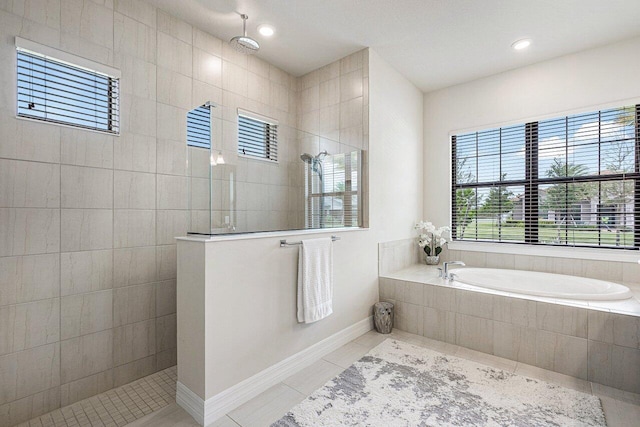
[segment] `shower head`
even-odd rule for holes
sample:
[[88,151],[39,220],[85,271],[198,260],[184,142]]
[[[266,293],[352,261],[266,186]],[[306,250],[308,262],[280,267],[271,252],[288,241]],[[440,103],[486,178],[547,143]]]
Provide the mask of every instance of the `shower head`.
[[315,155],[317,156],[312,156],[311,154],[307,153],[303,153],[300,157],[302,161],[308,163],[312,161],[314,162],[318,161],[322,158],[330,154],[325,150]]
[[243,35],[234,37],[229,42],[232,47],[236,50],[242,53],[247,54],[251,54],[256,52],[260,49],[259,43],[255,40],[247,36],[246,27],[246,23],[248,16],[242,13],[241,17],[243,21]]

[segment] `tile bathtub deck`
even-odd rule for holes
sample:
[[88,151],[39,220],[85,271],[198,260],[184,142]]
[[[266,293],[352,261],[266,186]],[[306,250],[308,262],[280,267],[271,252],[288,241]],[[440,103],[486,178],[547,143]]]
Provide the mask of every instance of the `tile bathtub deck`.
[[[600,311],[635,316],[640,317],[640,286],[627,283],[623,283],[631,290],[633,297],[625,300],[613,301],[597,301],[575,300],[557,298],[543,297],[489,289],[465,284],[454,281],[449,283],[438,277],[439,272],[436,266],[429,266],[422,264],[416,264],[409,267],[396,271],[383,274],[380,277],[398,280],[428,284],[472,291],[482,293],[516,298],[583,308],[588,308]],[[451,270],[452,271],[459,267],[454,266]]]
[[[370,331],[272,387],[213,423],[213,427],[249,427],[268,426],[313,392],[387,338],[398,339],[406,342],[526,376],[539,379],[600,397],[609,427],[626,427],[635,425],[640,417],[640,396],[528,365],[478,352],[454,345],[395,330],[389,336]],[[20,427],[69,426],[88,426],[127,425],[131,427],[192,427],[199,426],[186,412],[173,401],[175,396],[175,366],[122,387],[127,387],[142,381],[155,382],[157,374],[164,374],[161,387],[173,400],[165,406],[128,424],[108,423],[101,421],[107,414],[97,411],[97,417],[83,401],[20,425]],[[65,414],[74,414],[87,407],[90,411],[81,423],[77,418],[59,418]],[[150,396],[138,393],[139,397],[134,402],[138,409],[147,402],[146,406],[151,407],[148,400]],[[94,403],[106,401],[104,396],[115,395],[112,390],[86,400]],[[46,424],[40,420],[56,413],[57,424],[50,421]],[[119,405],[104,406],[108,412]],[[168,401],[163,394],[163,402]]]

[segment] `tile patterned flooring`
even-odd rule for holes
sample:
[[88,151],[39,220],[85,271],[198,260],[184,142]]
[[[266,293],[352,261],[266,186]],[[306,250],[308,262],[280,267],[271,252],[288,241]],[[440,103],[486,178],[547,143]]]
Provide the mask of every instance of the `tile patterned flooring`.
[[125,426],[136,420],[161,409],[175,402],[177,374],[176,365],[125,385],[77,402],[18,425],[17,427],[115,427]]
[[[387,338],[393,338],[491,366],[599,396],[601,400],[609,427],[627,427],[636,426],[640,417],[640,395],[625,392],[557,373],[412,334],[396,330],[389,335],[381,335],[373,331],[367,333],[340,348],[267,390],[215,422],[211,427],[255,427],[268,426],[313,392]],[[173,367],[119,388],[85,400],[40,417],[18,427],[80,426],[177,427],[198,427],[197,423],[181,408],[175,402],[176,367]]]

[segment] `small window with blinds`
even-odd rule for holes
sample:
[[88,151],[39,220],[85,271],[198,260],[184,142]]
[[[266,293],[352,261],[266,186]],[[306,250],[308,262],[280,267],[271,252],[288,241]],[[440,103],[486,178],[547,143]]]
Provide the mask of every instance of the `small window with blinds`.
[[269,161],[277,162],[278,158],[277,154],[278,148],[278,122],[263,116],[257,114],[239,110],[238,113],[238,153],[241,155]]
[[[17,51],[17,116],[25,118],[114,134],[119,134],[119,78],[84,66],[87,60],[79,59],[84,65],[75,65],[67,60],[71,55],[61,52],[62,59],[18,46]],[[43,47],[45,51],[54,49]]]
[[317,157],[310,162],[305,163],[305,228],[358,227],[361,223],[360,173],[361,169],[361,151],[350,152]]
[[192,110],[187,113],[187,145],[189,146],[207,149],[210,149],[211,145],[211,114],[210,105],[206,104]]
[[452,236],[454,240],[463,240],[570,246],[603,247],[628,249],[640,247],[640,104],[492,129],[452,136]]

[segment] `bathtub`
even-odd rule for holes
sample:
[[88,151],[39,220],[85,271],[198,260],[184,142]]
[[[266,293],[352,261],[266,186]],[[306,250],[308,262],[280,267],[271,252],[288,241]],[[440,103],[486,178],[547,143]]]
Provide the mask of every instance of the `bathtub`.
[[549,273],[517,270],[482,268],[461,268],[454,270],[454,281],[464,284],[506,292],[536,296],[576,300],[599,301],[624,300],[634,296],[628,287],[620,284],[595,279]]

